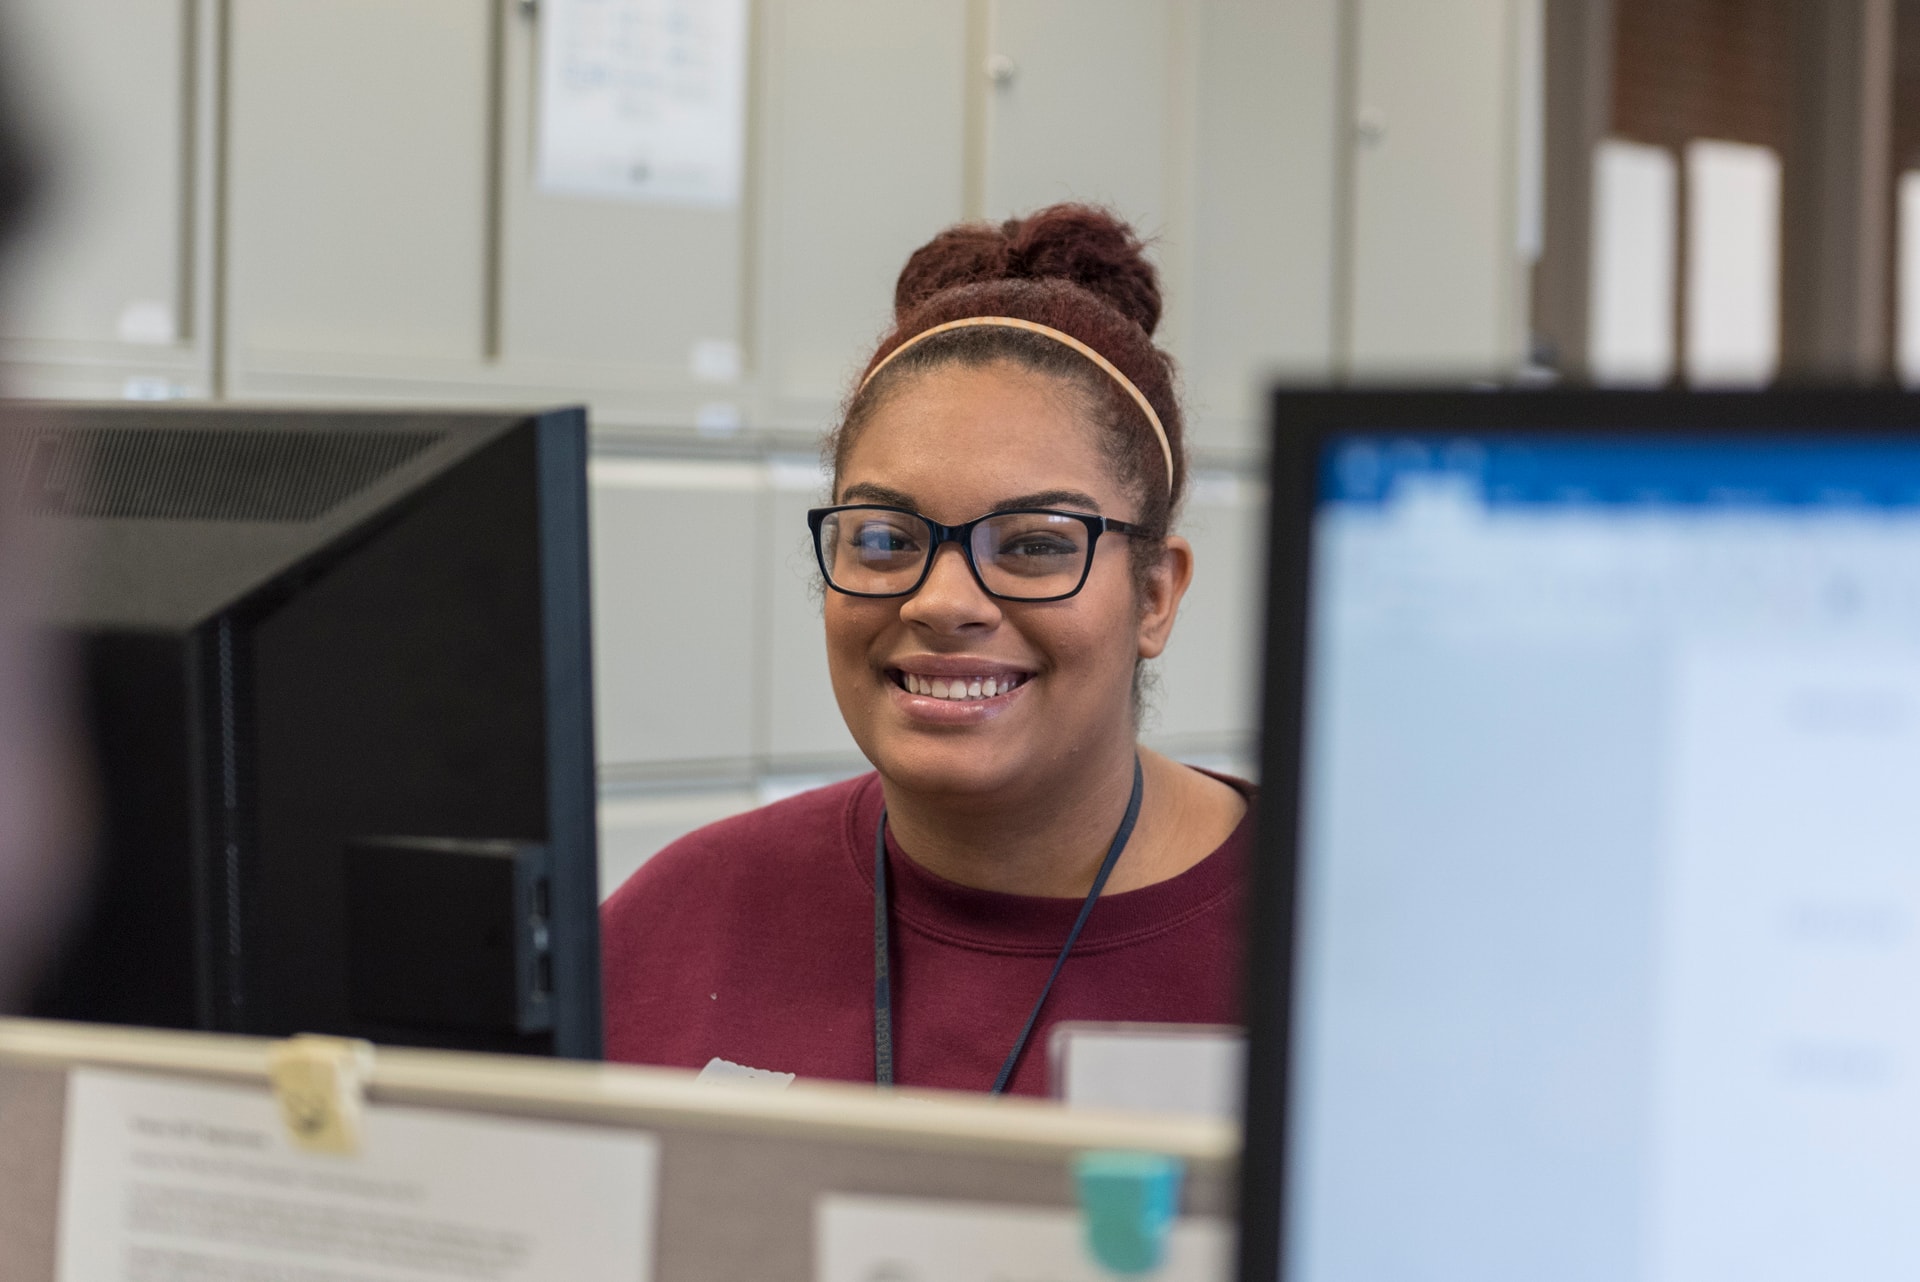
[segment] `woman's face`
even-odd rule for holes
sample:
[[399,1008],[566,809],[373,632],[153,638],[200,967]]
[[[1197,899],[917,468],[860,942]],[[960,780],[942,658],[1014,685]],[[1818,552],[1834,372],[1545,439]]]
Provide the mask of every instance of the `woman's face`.
[[[909,598],[863,599],[828,590],[824,617],[831,677],[839,707],[858,745],[894,786],[931,794],[1009,795],[1067,781],[1077,763],[1132,749],[1132,680],[1136,659],[1161,652],[1191,571],[1191,553],[1183,540],[1171,539],[1143,594],[1134,584],[1127,538],[1107,533],[1097,541],[1090,574],[1078,595],[1052,602],[1011,602],[989,597],[975,580],[957,543],[943,544],[923,585]],[[1039,506],[1137,521],[1140,515],[1103,458],[1079,388],[1002,361],[984,367],[944,366],[917,375],[891,393],[864,425],[842,464],[835,502],[905,506],[941,524],[957,525],[1000,508]],[[967,682],[965,698],[939,697],[960,681]]]

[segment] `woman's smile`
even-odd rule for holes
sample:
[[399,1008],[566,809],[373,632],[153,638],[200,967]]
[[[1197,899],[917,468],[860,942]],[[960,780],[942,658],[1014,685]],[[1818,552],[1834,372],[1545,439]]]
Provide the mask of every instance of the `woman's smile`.
[[1015,667],[967,657],[926,655],[907,658],[883,670],[883,678],[890,687],[893,706],[910,722],[939,727],[975,725],[997,718],[1012,708],[1035,677],[1035,673]]

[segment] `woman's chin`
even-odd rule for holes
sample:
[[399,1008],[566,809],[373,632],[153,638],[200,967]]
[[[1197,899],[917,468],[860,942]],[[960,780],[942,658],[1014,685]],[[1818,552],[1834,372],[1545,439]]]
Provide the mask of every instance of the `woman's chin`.
[[988,796],[1002,794],[1019,779],[1022,773],[1015,760],[1022,755],[998,744],[991,751],[977,741],[901,742],[901,736],[886,736],[887,740],[872,757],[877,769],[890,785],[926,797]]

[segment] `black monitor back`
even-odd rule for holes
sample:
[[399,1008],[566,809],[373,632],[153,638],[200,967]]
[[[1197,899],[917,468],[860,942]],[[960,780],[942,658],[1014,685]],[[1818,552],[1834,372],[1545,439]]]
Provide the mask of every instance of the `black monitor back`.
[[395,1043],[592,1057],[599,1053],[597,897],[591,716],[584,414],[355,412],[210,408],[18,405],[0,418],[0,470],[13,505],[53,533],[67,558],[53,622],[74,638],[96,760],[100,829],[91,908],[34,1005],[39,1015],[274,1035],[321,1030]]

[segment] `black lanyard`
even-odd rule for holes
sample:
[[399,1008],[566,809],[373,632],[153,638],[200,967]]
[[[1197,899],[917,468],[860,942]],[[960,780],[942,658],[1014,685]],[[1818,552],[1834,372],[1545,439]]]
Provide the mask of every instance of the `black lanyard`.
[[[875,982],[874,997],[875,1079],[879,1086],[892,1086],[894,1072],[891,1014],[890,953],[890,910],[887,873],[886,830],[887,815],[883,806],[875,837]],[[1131,795],[1127,809],[1088,894],[1046,982],[990,1091],[995,1095],[1004,1092],[1052,988],[1135,826],[1142,800],[1143,772],[1136,754]]]

